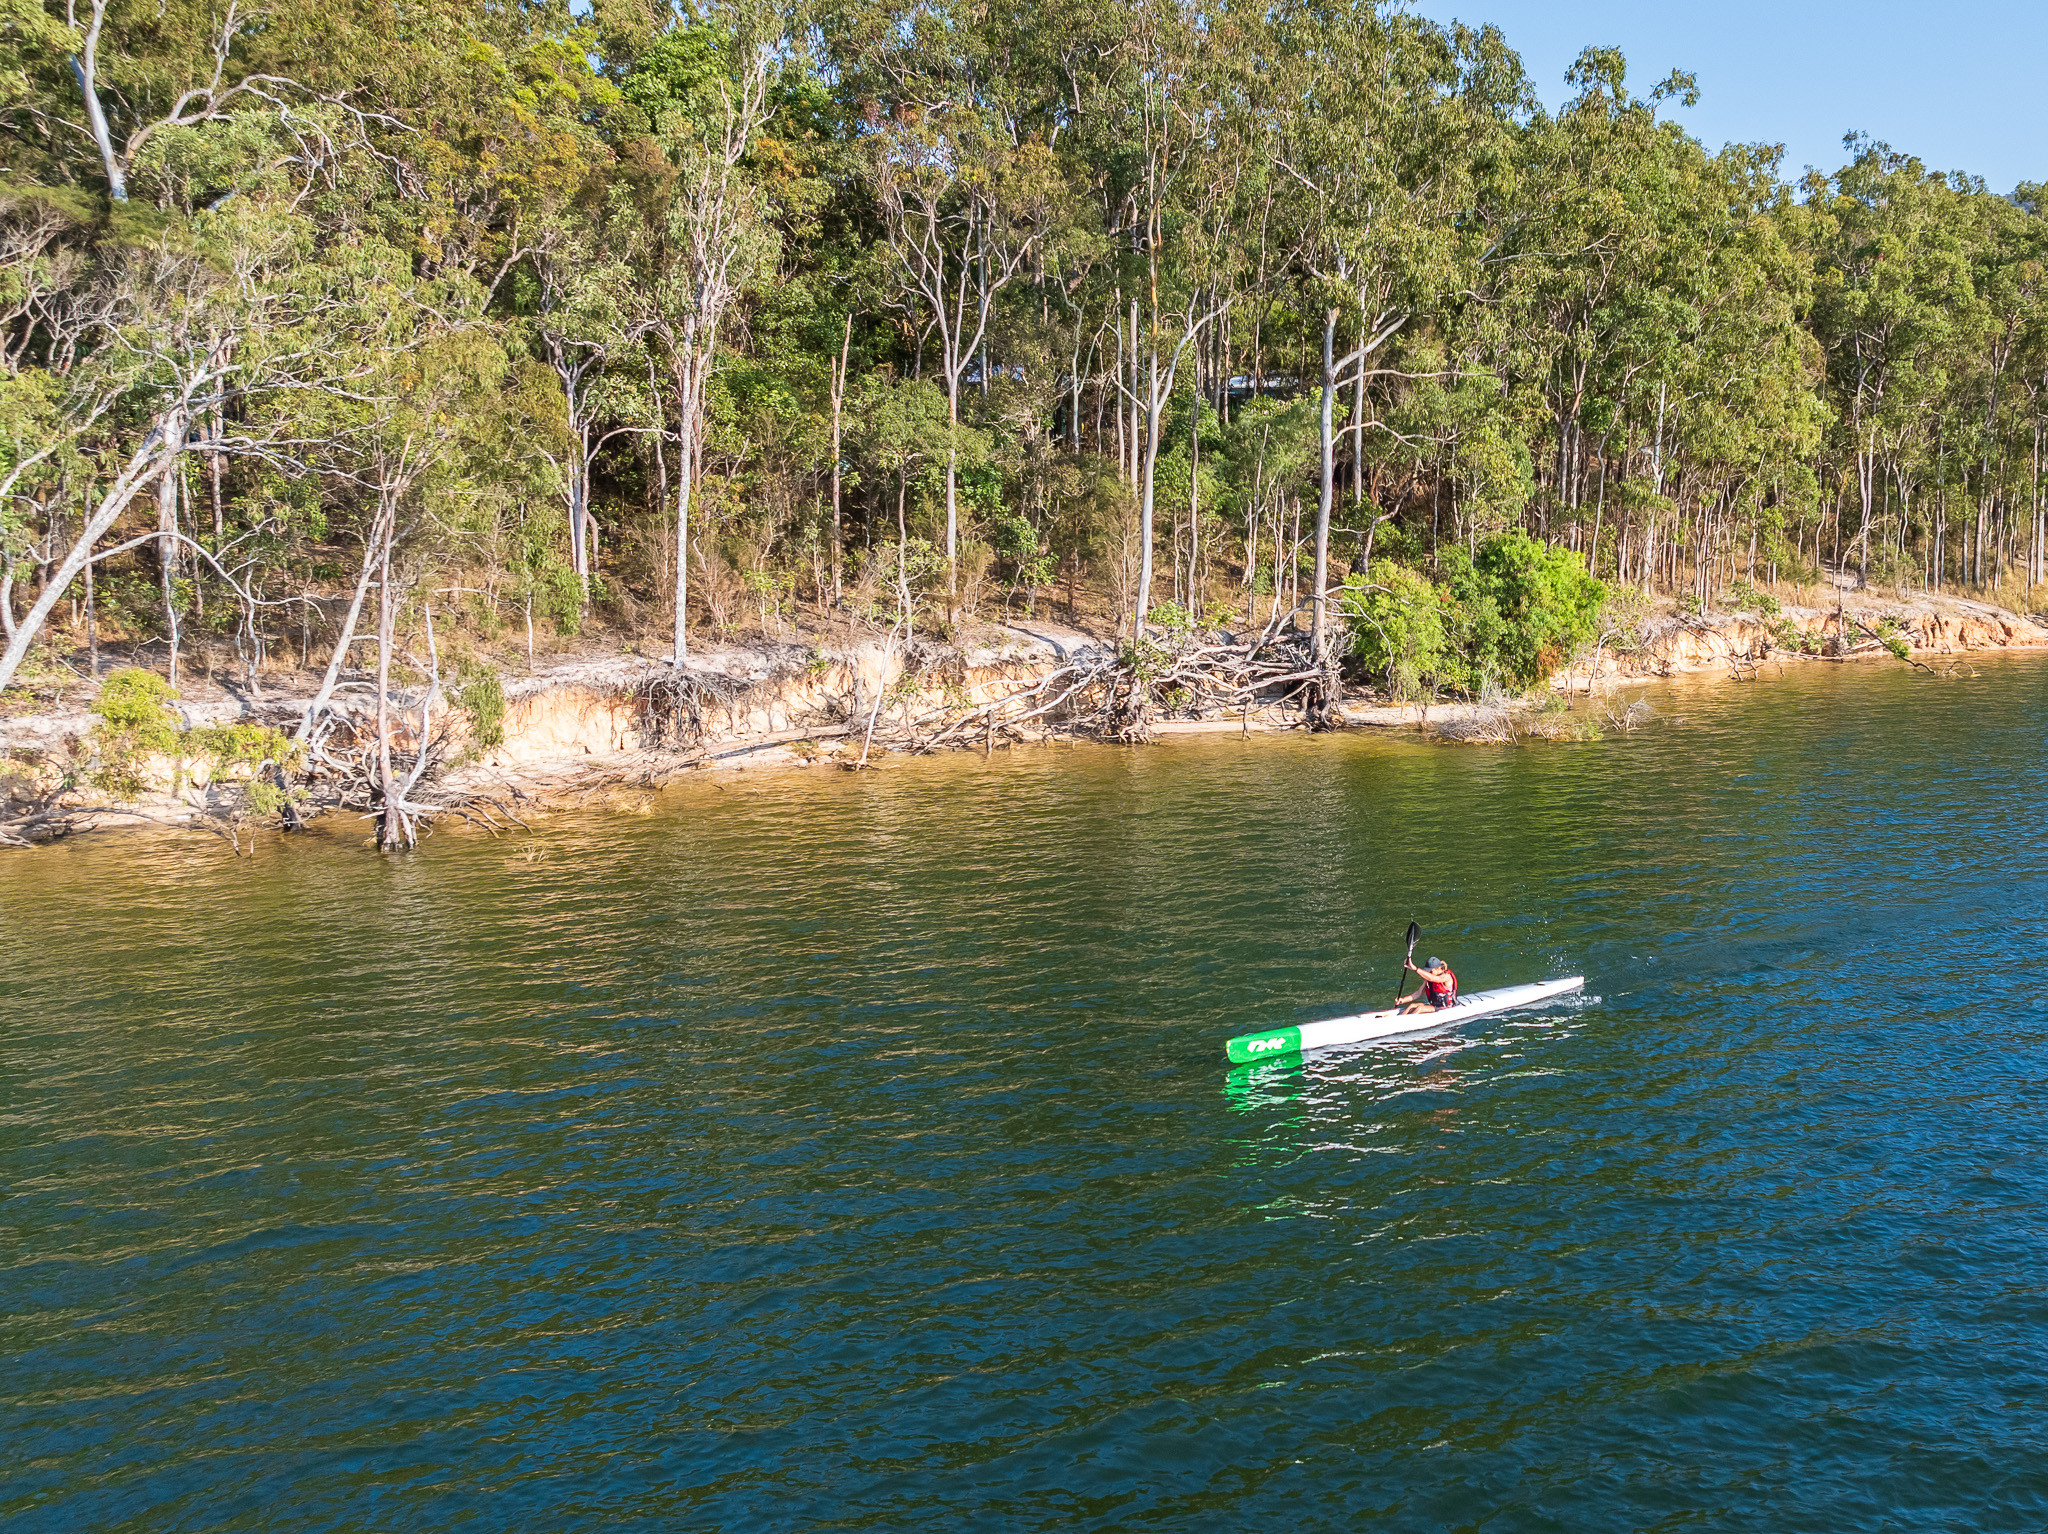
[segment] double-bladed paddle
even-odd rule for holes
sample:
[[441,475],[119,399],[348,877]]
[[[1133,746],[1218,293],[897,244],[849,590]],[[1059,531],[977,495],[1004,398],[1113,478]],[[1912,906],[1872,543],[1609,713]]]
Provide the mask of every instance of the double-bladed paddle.
[[1397,993],[1394,1004],[1399,1004],[1405,979],[1405,974],[1419,937],[1419,924],[1411,920],[1407,931],[1406,942],[1407,946],[1401,973],[1397,978]]

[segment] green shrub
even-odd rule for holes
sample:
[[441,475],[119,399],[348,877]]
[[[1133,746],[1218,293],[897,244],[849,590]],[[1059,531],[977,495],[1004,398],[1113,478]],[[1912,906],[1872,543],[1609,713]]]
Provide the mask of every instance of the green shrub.
[[1422,576],[1390,559],[1374,559],[1364,576],[1351,575],[1340,589],[1337,604],[1351,631],[1351,652],[1361,659],[1368,673],[1381,678],[1397,698],[1422,697],[1430,684],[1446,681],[1457,682],[1464,672],[1449,646],[1448,615],[1443,594]]
[[[289,806],[303,804],[303,797],[286,776],[304,766],[304,748],[291,742],[282,730],[249,722],[193,729],[181,739],[189,754],[208,760],[214,769],[216,789],[228,790],[224,803],[236,805],[235,793],[239,792],[239,813],[264,818],[282,815]],[[250,769],[249,775],[237,785],[223,781],[227,773],[238,767]]]
[[140,668],[125,668],[108,676],[90,710],[100,717],[91,734],[98,762],[87,779],[104,791],[122,798],[135,799],[148,787],[141,768],[146,757],[174,755],[179,746],[179,719],[172,705],[177,694],[161,676]]
[[292,745],[282,730],[252,723],[236,723],[195,728],[183,736],[185,754],[207,760],[218,774],[237,767],[258,768],[267,762],[289,768],[294,766],[303,749]]
[[1150,605],[1146,615],[1147,622],[1162,630],[1172,642],[1185,639],[1195,628],[1193,617],[1182,604],[1171,600]]
[[1455,546],[1441,553],[1441,585],[1390,560],[1374,560],[1365,578],[1347,580],[1339,601],[1352,630],[1353,649],[1371,673],[1383,676],[1397,696],[1415,697],[1427,685],[1449,685],[1472,693],[1490,678],[1520,690],[1552,673],[1593,636],[1608,590],[1569,550],[1547,546],[1514,528],[1482,539],[1474,556]]
[[472,734],[478,750],[488,751],[502,745],[504,740],[504,722],[507,706],[502,680],[495,670],[478,661],[466,660],[459,666],[454,698],[470,717]]
[[163,678],[139,667],[117,670],[107,677],[91,710],[104,721],[103,729],[121,734],[125,742],[139,749],[167,753],[174,748],[179,720],[173,707],[177,694]]
[[[181,778],[185,760],[196,759],[210,763],[216,779],[238,768],[249,770],[251,780],[241,787],[243,807],[263,816],[279,812],[291,796],[281,777],[302,765],[304,752],[278,728],[246,722],[182,729],[171,705],[177,695],[159,675],[139,669],[126,669],[109,675],[92,710],[101,717],[91,735],[95,761],[85,780],[116,798],[136,799],[150,786],[142,770],[148,757],[174,757]],[[261,775],[265,767],[276,767],[275,782]]]
[[1774,596],[1762,591],[1747,580],[1740,580],[1731,584],[1724,593],[1724,600],[1732,611],[1753,613],[1766,620],[1778,617],[1782,610],[1780,602]]
[[1021,588],[1028,592],[1053,584],[1054,561],[1052,554],[1042,546],[1040,531],[1029,519],[1021,514],[997,510],[991,520],[991,540],[994,555],[1010,567],[1011,575],[1009,586],[1012,593]]
[[1550,674],[1594,634],[1598,615],[1607,595],[1607,585],[1589,573],[1578,556],[1563,548],[1546,545],[1513,527],[1482,540],[1471,560],[1455,549],[1446,564],[1453,607],[1460,613],[1460,630],[1453,637],[1466,662],[1472,687],[1486,674],[1496,674],[1509,685],[1525,689]]
[[1805,654],[1820,654],[1824,643],[1820,636],[1801,630],[1791,619],[1780,616],[1766,620],[1766,629],[1774,646],[1792,653]]

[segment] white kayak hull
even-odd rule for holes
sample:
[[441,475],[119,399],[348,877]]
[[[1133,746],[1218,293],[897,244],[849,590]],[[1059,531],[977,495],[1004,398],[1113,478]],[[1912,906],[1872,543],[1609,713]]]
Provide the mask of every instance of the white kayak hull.
[[1575,976],[1463,995],[1450,1007],[1427,1013],[1406,1014],[1390,1009],[1240,1035],[1227,1041],[1226,1050],[1232,1063],[1247,1063],[1319,1048],[1373,1041],[1453,1025],[1475,1017],[1536,1005],[1583,988],[1583,976]]

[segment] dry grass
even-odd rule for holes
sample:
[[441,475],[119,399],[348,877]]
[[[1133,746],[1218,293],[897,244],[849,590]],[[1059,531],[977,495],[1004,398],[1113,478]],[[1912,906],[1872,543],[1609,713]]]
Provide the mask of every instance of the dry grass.
[[2022,614],[2048,610],[2048,584],[2031,585],[2016,573],[1996,584],[1973,585],[1952,583],[1934,592],[1917,582],[1895,584],[1873,581],[1866,589],[1844,588],[1825,582],[1811,583],[1758,580],[1757,588],[1776,598],[1782,605],[1819,609],[1833,608],[1841,597],[1859,605],[1890,601],[1904,604],[1928,599],[1952,598],[1991,605]]

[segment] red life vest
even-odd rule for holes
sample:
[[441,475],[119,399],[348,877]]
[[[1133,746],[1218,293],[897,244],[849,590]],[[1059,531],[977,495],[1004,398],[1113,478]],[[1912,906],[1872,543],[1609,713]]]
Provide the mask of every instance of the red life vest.
[[1434,1007],[1441,1009],[1450,1006],[1456,999],[1459,984],[1454,973],[1447,964],[1442,967],[1449,977],[1447,981],[1441,982],[1425,977],[1425,984],[1428,994],[1428,999]]

